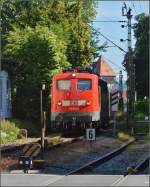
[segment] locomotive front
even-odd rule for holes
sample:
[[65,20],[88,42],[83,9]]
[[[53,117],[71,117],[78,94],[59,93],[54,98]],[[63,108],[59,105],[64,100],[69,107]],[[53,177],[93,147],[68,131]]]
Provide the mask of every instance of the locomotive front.
[[57,128],[59,127],[63,129],[66,128],[68,129],[74,127],[85,128],[89,126],[92,122],[96,122],[100,121],[100,100],[98,86],[98,78],[96,75],[88,73],[81,73],[74,71],[70,72],[56,74],[53,78],[52,85],[51,113],[51,120],[53,125]]

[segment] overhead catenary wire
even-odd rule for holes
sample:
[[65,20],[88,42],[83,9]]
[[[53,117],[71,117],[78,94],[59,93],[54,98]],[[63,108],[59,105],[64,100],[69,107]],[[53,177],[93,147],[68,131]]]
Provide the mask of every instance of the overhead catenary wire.
[[113,21],[101,20],[95,20],[92,22],[103,22],[116,23],[123,23],[127,21],[120,21],[122,20],[118,21]]
[[[118,23],[122,23],[122,20],[112,20],[110,18],[107,17],[102,15],[100,16],[103,17],[102,19],[104,18],[104,20],[105,22],[108,22],[113,24],[118,25]],[[97,20],[94,20],[97,21]],[[124,22],[124,19],[123,22]],[[106,19],[106,20],[105,20]],[[101,21],[101,20],[100,21]],[[103,21],[103,20],[102,20]],[[99,21],[98,21],[99,22]],[[120,22],[121,21],[121,22]]]
[[120,66],[108,58],[107,57],[103,57],[112,64],[119,68],[120,69],[124,71],[127,71],[124,69]]
[[[100,23],[104,23],[102,22],[107,23],[113,23],[118,22],[123,23],[128,21],[121,21],[123,20],[115,21],[110,21],[102,20],[104,21],[98,20],[94,20],[96,21],[92,21],[93,24],[93,22]],[[120,38],[115,37],[111,35],[111,38],[115,38],[113,39],[117,40],[115,39],[120,40]],[[126,46],[124,43],[122,44],[125,46]]]
[[100,32],[99,33],[100,35],[108,41],[114,45],[123,52],[126,53],[128,52],[126,51],[122,48],[116,44],[111,40],[103,34]]

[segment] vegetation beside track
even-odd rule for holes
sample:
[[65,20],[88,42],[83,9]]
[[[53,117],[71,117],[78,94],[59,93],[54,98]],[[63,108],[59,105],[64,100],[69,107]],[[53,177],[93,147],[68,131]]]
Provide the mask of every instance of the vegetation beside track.
[[15,123],[7,120],[1,120],[0,132],[1,134],[0,133],[1,139],[1,144],[8,143],[6,142],[13,141],[19,138],[19,133],[18,135],[19,130],[20,129],[16,127]]
[[131,138],[132,136],[141,135],[143,136],[143,140],[144,140],[146,144],[149,140],[149,122],[147,121],[136,122],[136,120],[133,126],[133,131],[132,133],[131,126],[127,127],[126,122],[124,121],[117,121],[116,130],[116,136],[119,140],[124,141],[125,141]]
[[27,136],[30,137],[38,137],[40,132],[39,127],[34,124],[30,122],[23,121],[15,119],[11,119],[13,120],[1,120],[0,130],[1,144],[5,144],[9,142],[12,142],[18,139],[24,139],[25,137],[24,135],[20,133],[20,129],[24,129],[27,130]]

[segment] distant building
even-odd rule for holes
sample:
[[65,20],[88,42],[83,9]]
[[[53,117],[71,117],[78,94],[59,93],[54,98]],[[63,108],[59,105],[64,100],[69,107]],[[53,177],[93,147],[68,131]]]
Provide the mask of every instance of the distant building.
[[11,116],[11,101],[10,86],[10,82],[8,77],[8,73],[5,71],[0,71],[0,119],[6,118],[10,118]]
[[101,78],[102,79],[108,83],[109,84],[114,84],[114,83],[116,79],[116,75],[112,68],[110,66],[107,62],[103,56],[100,56],[98,60],[92,64],[92,65],[94,69],[94,73],[100,76]]
[[109,91],[109,117],[111,114],[111,108],[110,97],[110,93],[113,91],[111,90],[116,90],[117,88],[115,84],[116,80],[116,74],[110,66],[106,61],[104,57],[102,56],[100,56],[98,60],[92,64],[94,73],[96,74],[102,79],[107,82]]

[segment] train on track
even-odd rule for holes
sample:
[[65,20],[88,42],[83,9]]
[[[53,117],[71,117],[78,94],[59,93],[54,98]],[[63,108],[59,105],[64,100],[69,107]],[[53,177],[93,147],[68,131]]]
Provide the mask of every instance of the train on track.
[[90,69],[83,70],[79,69],[68,69],[59,74],[54,75],[52,82],[52,86],[51,109],[51,120],[53,128],[64,130],[69,130],[69,131],[77,129],[85,129],[91,127],[98,129],[107,126],[109,122],[109,99],[107,83],[104,81]]

